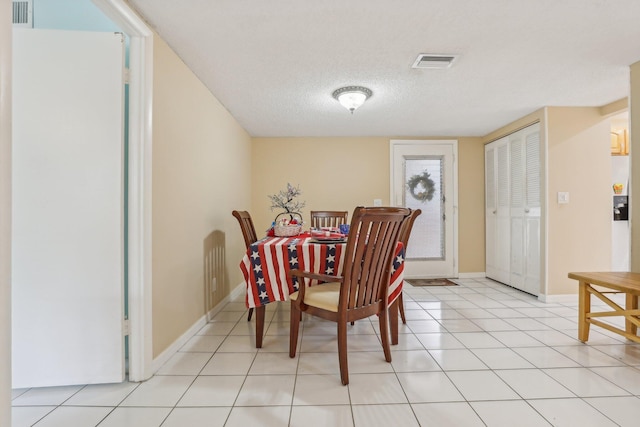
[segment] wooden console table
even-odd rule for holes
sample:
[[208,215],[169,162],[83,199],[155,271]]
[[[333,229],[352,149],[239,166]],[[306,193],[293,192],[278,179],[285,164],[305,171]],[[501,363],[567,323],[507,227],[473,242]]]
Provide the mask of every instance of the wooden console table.
[[[622,272],[573,272],[568,274],[568,277],[579,281],[579,305],[578,328],[578,339],[584,343],[588,340],[590,324],[593,324],[619,334],[630,340],[640,343],[640,338],[637,334],[637,330],[640,325],[638,303],[638,298],[640,294],[640,273]],[[612,325],[596,319],[600,317],[624,316],[625,320],[625,329],[623,330]],[[591,294],[596,296],[611,308],[611,311],[591,312]],[[607,297],[606,293],[625,293],[625,309]],[[611,291],[599,291],[593,285],[611,289]]]

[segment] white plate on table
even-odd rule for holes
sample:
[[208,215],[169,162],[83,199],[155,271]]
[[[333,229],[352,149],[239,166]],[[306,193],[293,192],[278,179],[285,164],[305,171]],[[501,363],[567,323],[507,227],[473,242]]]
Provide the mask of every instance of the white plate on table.
[[311,243],[329,244],[330,243],[346,243],[346,237],[312,237],[310,240]]

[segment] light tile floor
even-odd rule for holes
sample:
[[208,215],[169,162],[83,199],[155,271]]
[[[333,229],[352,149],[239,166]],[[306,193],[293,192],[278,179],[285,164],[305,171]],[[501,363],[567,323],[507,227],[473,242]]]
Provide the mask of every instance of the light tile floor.
[[640,426],[640,346],[595,326],[586,345],[577,340],[577,302],[545,304],[524,293],[486,279],[460,279],[455,287],[404,287],[407,324],[401,326],[400,344],[392,348],[393,363],[385,363],[379,339],[376,317],[349,326],[349,386],[340,385],[335,324],[306,316],[301,327],[298,355],[293,359],[288,358],[289,303],[271,304],[267,310],[267,330],[262,350],[255,349],[254,322],[248,323],[242,300],[229,303],[153,376],[145,382],[13,390],[13,427],[31,426],[44,427],[99,427],[298,426],[535,426]]

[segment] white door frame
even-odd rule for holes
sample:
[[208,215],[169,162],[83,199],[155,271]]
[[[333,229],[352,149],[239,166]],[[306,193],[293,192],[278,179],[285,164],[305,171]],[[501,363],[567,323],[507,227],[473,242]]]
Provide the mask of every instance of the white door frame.
[[390,194],[390,202],[392,206],[398,205],[394,199],[394,176],[395,172],[394,157],[394,147],[400,145],[428,146],[431,145],[451,145],[453,154],[453,181],[452,185],[453,189],[453,204],[452,208],[453,214],[452,222],[453,232],[452,252],[453,262],[453,277],[459,277],[458,246],[458,163],[457,159],[458,155],[458,142],[455,138],[450,140],[390,140],[390,149],[389,153],[390,165],[390,184],[389,188]]
[[151,233],[152,147],[153,38],[153,33],[134,11],[122,0],[92,0],[95,5],[130,37],[129,64],[129,174],[128,197],[128,282],[129,308],[129,381],[142,381],[152,377],[152,276],[151,249],[152,237]]
[[12,37],[11,11],[8,5],[3,4],[0,11],[0,91],[4,95],[0,97],[0,425],[6,426],[11,425],[11,383],[12,369],[11,365],[12,321],[11,311],[12,307],[11,294],[11,228],[12,198],[11,194],[12,182]]

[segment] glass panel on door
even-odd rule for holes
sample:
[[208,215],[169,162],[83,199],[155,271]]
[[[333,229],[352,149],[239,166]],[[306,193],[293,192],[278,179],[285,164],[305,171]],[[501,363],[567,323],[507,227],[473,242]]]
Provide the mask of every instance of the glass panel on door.
[[441,260],[445,258],[445,226],[444,221],[443,174],[444,156],[423,156],[405,158],[404,176],[405,188],[403,205],[412,209],[421,209],[422,213],[415,221],[410,238],[406,255],[406,259],[423,260]]

